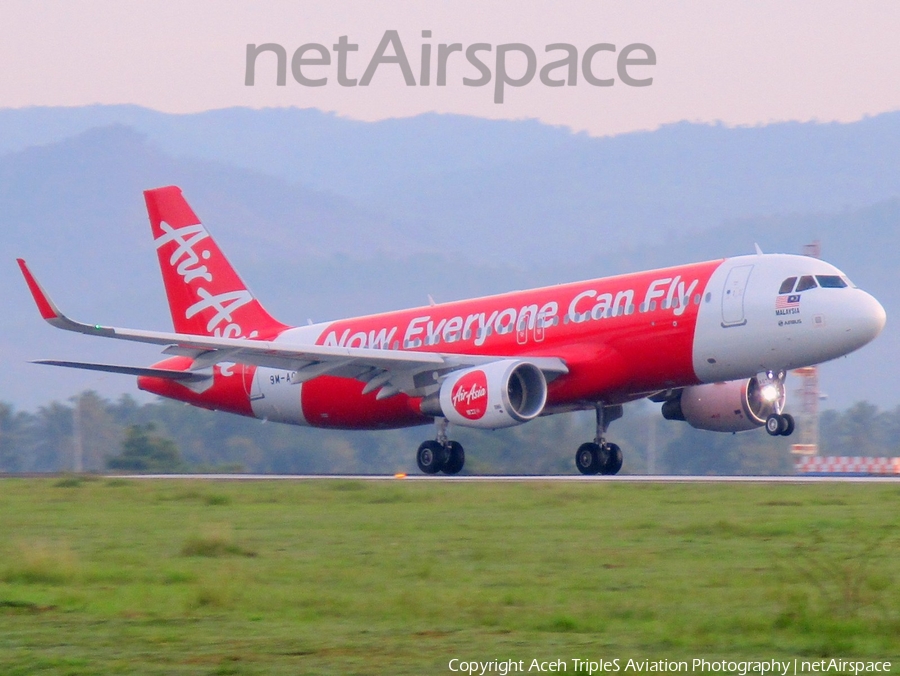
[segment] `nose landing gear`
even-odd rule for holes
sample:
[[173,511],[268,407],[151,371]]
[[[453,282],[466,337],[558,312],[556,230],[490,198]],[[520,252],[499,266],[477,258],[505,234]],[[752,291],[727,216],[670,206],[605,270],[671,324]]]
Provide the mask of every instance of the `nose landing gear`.
[[615,475],[621,469],[623,462],[623,455],[619,446],[613,443],[605,441],[605,434],[611,422],[621,417],[623,413],[621,405],[609,406],[598,404],[596,408],[596,421],[597,429],[594,442],[583,443],[576,452],[575,461],[576,467],[582,474],[589,475],[599,474],[606,475]]

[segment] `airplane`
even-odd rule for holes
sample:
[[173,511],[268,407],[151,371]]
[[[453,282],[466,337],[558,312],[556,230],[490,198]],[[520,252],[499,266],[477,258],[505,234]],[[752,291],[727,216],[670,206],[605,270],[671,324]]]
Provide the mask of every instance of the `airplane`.
[[707,430],[735,432],[764,427],[772,436],[792,434],[795,419],[785,412],[785,374],[792,369],[818,364],[847,354],[874,340],[887,319],[881,304],[826,261],[797,255],[757,253],[741,256],[296,327],[275,320],[247,288],[175,185],[144,191],[144,195],[175,332],[148,331],[76,322],[59,311],[22,259],[16,259],[42,317],[56,328],[95,336],[164,346],[165,359],[147,367],[51,360],[36,363],[133,375],[139,389],[200,407],[291,424],[340,429],[383,429],[435,424],[435,435],[418,446],[416,461],[422,473],[458,474],[466,462],[463,446],[448,437],[448,426],[494,429],[523,424],[539,416],[579,410],[595,410],[596,436],[576,449],[575,466],[583,474],[615,475],[624,464],[621,448],[605,438],[610,423],[621,417],[625,403],[645,398],[660,404],[663,417]]

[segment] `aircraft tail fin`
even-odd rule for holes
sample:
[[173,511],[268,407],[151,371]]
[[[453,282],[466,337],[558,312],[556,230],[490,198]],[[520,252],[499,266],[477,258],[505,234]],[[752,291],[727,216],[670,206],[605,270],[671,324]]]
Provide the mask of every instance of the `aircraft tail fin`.
[[177,333],[235,338],[263,338],[272,337],[288,327],[274,319],[247,288],[209,233],[185,200],[179,187],[169,186],[145,191],[145,199],[174,327]]

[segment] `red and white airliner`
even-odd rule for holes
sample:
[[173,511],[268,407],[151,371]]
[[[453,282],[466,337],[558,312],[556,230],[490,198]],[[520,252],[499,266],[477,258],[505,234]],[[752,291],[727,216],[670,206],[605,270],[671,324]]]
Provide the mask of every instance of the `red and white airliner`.
[[662,404],[662,416],[702,429],[733,432],[764,426],[772,436],[792,433],[794,418],[784,413],[786,371],[844,356],[873,340],[885,325],[885,311],[875,298],[854,286],[840,270],[821,260],[796,255],[756,254],[291,328],[274,319],[250,293],[175,185],[144,192],[175,332],[158,332],[79,323],[60,313],[22,260],[18,261],[42,317],[55,327],[95,336],[163,345],[167,358],[149,367],[44,360],[39,363],[136,375],[140,389],[206,408],[292,424],[344,429],[382,429],[436,423],[435,439],[422,442],[416,458],[422,472],[456,474],[464,467],[464,448],[447,437],[448,424],[493,429],[522,424],[538,416],[590,408],[597,412],[596,438],[577,449],[575,465],[584,474],[616,474],[622,466],[622,450],[604,438],[609,423],[622,415],[622,404],[645,397]]

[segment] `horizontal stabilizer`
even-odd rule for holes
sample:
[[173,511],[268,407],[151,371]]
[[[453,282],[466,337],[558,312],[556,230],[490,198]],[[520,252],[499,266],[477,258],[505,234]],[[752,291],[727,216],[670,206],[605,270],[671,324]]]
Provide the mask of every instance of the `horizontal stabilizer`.
[[37,360],[32,363],[107,372],[118,373],[135,376],[149,376],[183,382],[200,382],[210,378],[212,374],[206,373],[146,367],[136,367],[117,365],[64,361],[52,360]]

